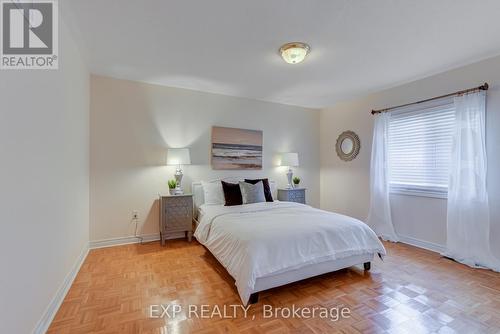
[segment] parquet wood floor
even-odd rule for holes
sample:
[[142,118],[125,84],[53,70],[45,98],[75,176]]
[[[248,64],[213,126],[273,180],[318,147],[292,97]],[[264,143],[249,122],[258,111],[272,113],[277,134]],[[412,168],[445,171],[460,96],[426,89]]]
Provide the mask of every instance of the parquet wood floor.
[[[142,245],[130,245],[91,250],[47,333],[68,334],[91,333],[336,333],[500,333],[500,274],[484,270],[475,270],[441,257],[435,253],[403,244],[385,243],[388,253],[384,263],[376,258],[369,273],[355,267],[324,275],[261,293],[259,302],[251,306],[246,319],[240,311],[237,319],[199,319],[194,316],[187,317],[187,304],[220,306],[240,303],[232,278],[207,250],[195,241],[191,243],[182,240],[168,241],[167,247],[161,247],[158,242]],[[334,321],[317,317],[308,319],[282,318],[263,319],[263,304],[279,307],[315,307],[349,307],[351,316]],[[167,317],[149,318],[151,304],[182,305],[184,310],[173,319]]]

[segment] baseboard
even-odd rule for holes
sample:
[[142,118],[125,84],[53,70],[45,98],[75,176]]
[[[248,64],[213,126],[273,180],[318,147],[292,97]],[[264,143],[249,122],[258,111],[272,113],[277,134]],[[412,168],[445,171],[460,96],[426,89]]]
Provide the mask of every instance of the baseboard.
[[[124,237],[106,239],[93,241],[89,241],[89,249],[95,249],[115,246],[122,245],[140,243],[141,239],[134,236]],[[149,242],[156,241],[160,240],[160,233],[156,234],[141,235],[142,242]],[[165,239],[172,239],[181,238],[185,236],[184,232],[177,234],[179,235],[173,234]]]
[[42,334],[46,333],[64,299],[71,286],[73,282],[88,254],[89,250],[88,244],[86,244],[73,267],[66,277],[53,298],[52,299],[44,313],[44,314],[37,324],[32,333],[35,334]]
[[443,253],[445,250],[445,246],[426,241],[411,237],[408,236],[398,235],[399,239],[400,242],[405,243],[410,245],[428,250],[439,253]]

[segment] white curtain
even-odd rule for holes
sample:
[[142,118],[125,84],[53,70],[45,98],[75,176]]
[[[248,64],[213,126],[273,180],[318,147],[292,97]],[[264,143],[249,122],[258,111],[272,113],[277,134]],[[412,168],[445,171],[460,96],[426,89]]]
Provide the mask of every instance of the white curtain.
[[485,117],[486,95],[484,91],[454,97],[454,102],[456,113],[456,118],[450,168],[450,178],[448,192],[447,227],[447,249],[443,255],[447,256],[472,267],[483,267],[492,269],[500,272],[500,261],[492,255],[489,242],[490,222],[488,198],[486,184],[487,164],[485,142]]
[[389,113],[382,113],[375,116],[375,120],[372,147],[370,177],[370,208],[367,220],[367,224],[372,227],[379,237],[386,240],[397,242],[398,238],[396,234],[392,223],[389,193],[388,147]]

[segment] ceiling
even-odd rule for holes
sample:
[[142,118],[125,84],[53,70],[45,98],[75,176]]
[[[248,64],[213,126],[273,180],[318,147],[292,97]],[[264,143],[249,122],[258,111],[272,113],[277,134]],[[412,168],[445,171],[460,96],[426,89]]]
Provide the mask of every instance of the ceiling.
[[[170,86],[307,107],[319,108],[333,105],[337,102],[398,85],[492,56],[500,54],[500,0],[379,0],[375,1],[361,0],[209,0],[71,0],[69,8],[86,50],[91,73]],[[310,44],[312,51],[303,63],[296,65],[285,64],[276,51],[283,43],[300,40]]]

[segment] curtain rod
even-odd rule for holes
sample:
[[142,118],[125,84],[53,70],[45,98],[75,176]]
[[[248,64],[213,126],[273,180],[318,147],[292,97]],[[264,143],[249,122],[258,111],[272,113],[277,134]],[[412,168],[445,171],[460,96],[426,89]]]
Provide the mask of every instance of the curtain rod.
[[373,115],[380,113],[386,112],[394,109],[408,106],[422,103],[438,99],[464,94],[471,92],[485,90],[486,92],[489,88],[489,87],[488,83],[484,83],[483,85],[476,87],[444,95],[423,100],[415,102],[400,105],[378,110],[372,110],[371,113]]

